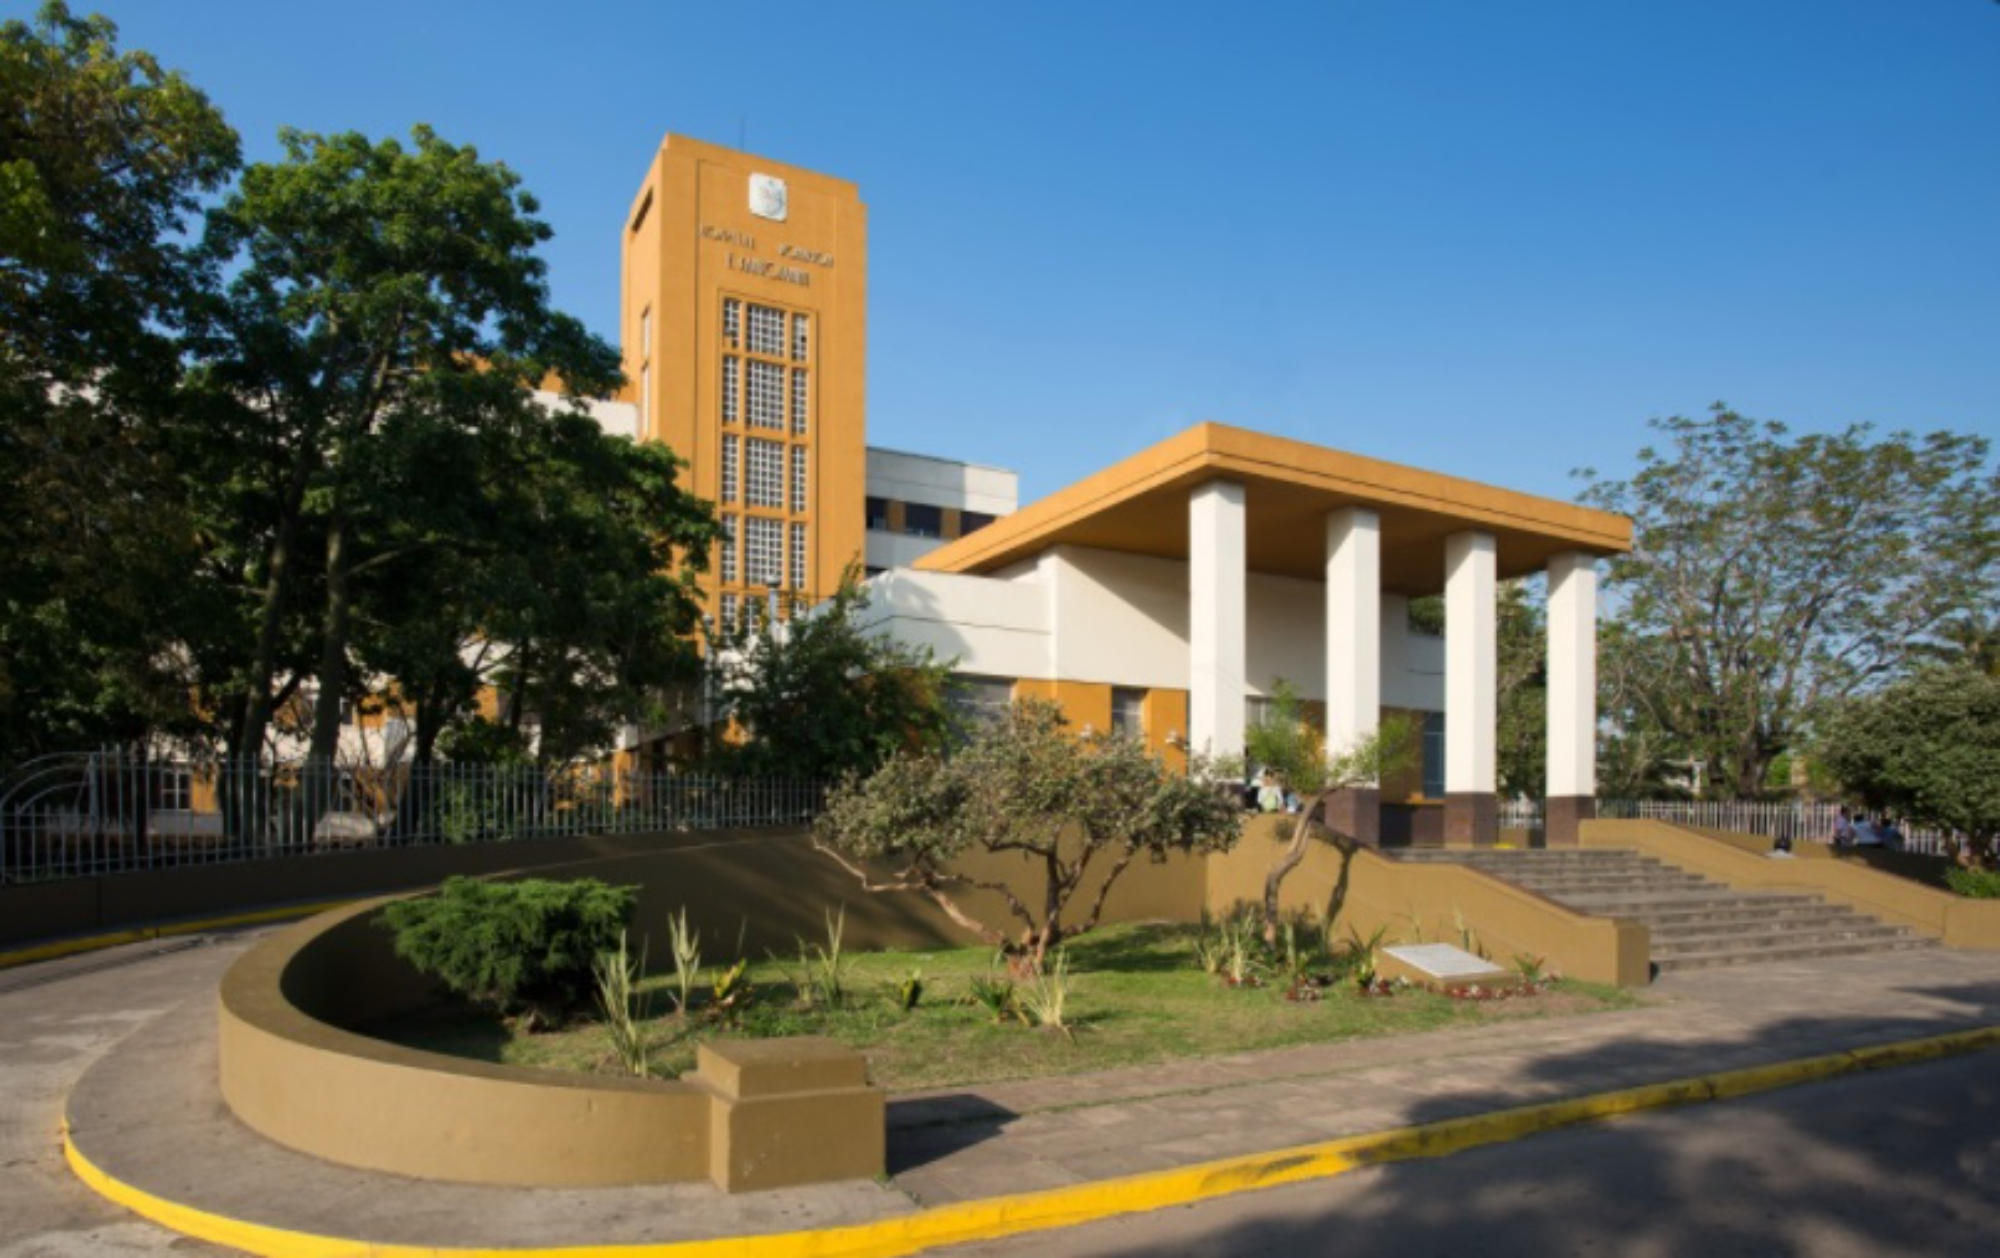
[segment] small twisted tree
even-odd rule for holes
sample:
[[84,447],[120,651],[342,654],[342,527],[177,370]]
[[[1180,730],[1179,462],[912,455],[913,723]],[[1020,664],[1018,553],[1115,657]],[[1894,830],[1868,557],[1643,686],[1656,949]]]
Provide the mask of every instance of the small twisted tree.
[[[1136,859],[1163,861],[1172,853],[1209,853],[1231,848],[1240,833],[1240,812],[1233,794],[1208,782],[1197,763],[1191,775],[1173,770],[1128,736],[1071,736],[1057,705],[1029,699],[1013,705],[1005,719],[984,727],[952,754],[899,755],[865,778],[852,775],[834,791],[815,829],[814,845],[848,870],[871,892],[915,892],[931,898],[958,926],[1013,956],[1020,967],[1038,972],[1049,949],[1097,927],[1111,888]],[[1042,876],[1040,889],[965,872],[958,858],[978,853],[1021,853]],[[974,916],[960,900],[977,890],[996,894],[1019,926],[1013,935]],[[1088,876],[1102,872],[1092,890]]]
[[[1324,817],[1327,802],[1342,789],[1370,786],[1408,766],[1414,746],[1414,728],[1408,718],[1398,715],[1382,721],[1375,732],[1343,750],[1329,755],[1321,735],[1304,720],[1300,698],[1292,684],[1280,678],[1273,684],[1272,711],[1262,723],[1247,728],[1244,743],[1250,762],[1269,771],[1300,798],[1300,807],[1290,840],[1266,874],[1262,923],[1266,943],[1275,947],[1280,926],[1280,899],[1283,880],[1302,862],[1315,830],[1315,816]],[[1352,843],[1355,836],[1339,835]],[[1325,833],[1339,833],[1325,825]]]

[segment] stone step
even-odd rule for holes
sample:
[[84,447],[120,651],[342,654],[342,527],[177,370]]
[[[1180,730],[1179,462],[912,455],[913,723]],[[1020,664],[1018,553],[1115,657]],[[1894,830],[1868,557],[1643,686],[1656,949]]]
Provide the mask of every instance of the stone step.
[[1683,890],[1715,888],[1719,885],[1694,875],[1658,872],[1645,874],[1631,873],[1599,873],[1520,875],[1504,878],[1508,882],[1553,896],[1620,890]]
[[1739,892],[1721,888],[1695,890],[1616,892],[1572,896],[1558,901],[1578,910],[1598,915],[1633,917],[1655,910],[1780,908],[1802,904],[1823,906],[1825,902],[1817,896],[1803,893]]
[[1752,950],[1807,942],[1844,943],[1874,940],[1885,942],[1916,938],[1913,932],[1854,915],[1843,921],[1798,923],[1772,922],[1758,928],[1742,930],[1693,929],[1652,931],[1652,953],[1654,959],[1722,949]]
[[1748,951],[1728,948],[1669,956],[1654,955],[1653,963],[1660,972],[1676,972],[1790,960],[1863,955],[1937,948],[1936,940],[1914,935],[1908,939],[1859,941],[1844,943],[1809,943],[1789,944]]
[[1746,908],[1708,905],[1649,910],[1643,914],[1624,914],[1644,921],[1654,929],[1656,935],[1663,930],[1672,930],[1687,926],[1754,927],[1768,921],[1815,921],[1838,920],[1851,916],[1848,909],[1816,900],[1806,900],[1794,904],[1753,906]]

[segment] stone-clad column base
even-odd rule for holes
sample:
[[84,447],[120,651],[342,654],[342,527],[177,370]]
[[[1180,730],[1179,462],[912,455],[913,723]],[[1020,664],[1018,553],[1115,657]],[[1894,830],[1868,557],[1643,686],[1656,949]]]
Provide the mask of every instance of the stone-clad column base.
[[1580,844],[1580,824],[1595,817],[1595,798],[1590,796],[1550,796],[1545,803],[1544,827],[1545,845],[1551,847],[1574,847]]
[[1445,798],[1444,839],[1447,847],[1492,847],[1498,840],[1498,816],[1497,795],[1491,792],[1448,792]]
[[1345,835],[1366,846],[1380,848],[1382,832],[1379,789],[1373,788],[1348,788],[1337,792],[1327,800],[1324,811],[1325,823],[1329,829]]

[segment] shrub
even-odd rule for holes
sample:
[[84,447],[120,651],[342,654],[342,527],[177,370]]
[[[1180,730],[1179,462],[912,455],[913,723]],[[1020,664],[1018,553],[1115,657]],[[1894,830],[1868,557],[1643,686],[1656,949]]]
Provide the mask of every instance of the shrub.
[[2000,899],[2000,871],[1956,868],[1946,871],[1945,879],[1952,891],[1961,896],[1976,899]]
[[441,981],[449,989],[506,1016],[526,1015],[530,1025],[558,1021],[591,994],[597,954],[616,950],[636,903],[636,888],[613,888],[595,880],[489,882],[460,877],[448,880],[436,895],[397,902],[384,909],[380,921],[394,933],[396,952],[420,971]]

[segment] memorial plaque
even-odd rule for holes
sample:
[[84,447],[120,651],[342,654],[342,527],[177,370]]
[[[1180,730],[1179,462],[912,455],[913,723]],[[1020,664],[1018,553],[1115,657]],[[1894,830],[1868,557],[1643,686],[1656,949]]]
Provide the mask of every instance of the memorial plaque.
[[1486,959],[1447,944],[1396,945],[1381,949],[1377,972],[1388,979],[1402,978],[1412,983],[1452,990],[1476,985],[1489,989],[1517,985],[1518,976]]

